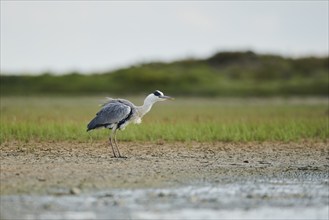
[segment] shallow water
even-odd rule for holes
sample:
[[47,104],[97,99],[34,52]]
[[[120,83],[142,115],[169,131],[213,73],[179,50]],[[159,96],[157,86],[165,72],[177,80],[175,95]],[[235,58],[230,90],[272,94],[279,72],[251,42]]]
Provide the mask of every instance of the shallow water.
[[329,215],[329,184],[328,177],[308,180],[293,179],[289,180],[267,179],[260,179],[256,181],[241,180],[230,183],[198,183],[172,188],[136,189],[112,189],[94,192],[82,193],[78,195],[45,195],[41,196],[33,195],[13,195],[1,197],[1,219],[121,219],[246,219],[328,219]]

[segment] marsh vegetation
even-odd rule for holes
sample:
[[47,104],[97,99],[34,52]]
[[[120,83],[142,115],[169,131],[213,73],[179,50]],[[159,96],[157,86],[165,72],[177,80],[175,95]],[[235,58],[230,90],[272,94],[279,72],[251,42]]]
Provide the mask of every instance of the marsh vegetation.
[[[182,98],[178,97],[175,101],[163,103],[157,103],[149,114],[145,116],[141,125],[129,125],[125,131],[119,133],[119,140],[132,141],[206,141],[298,141],[307,139],[324,140],[329,139],[328,122],[328,107],[326,98],[311,98],[307,99],[293,98],[287,99],[277,98],[267,99],[245,98],[217,98],[213,99],[195,98]],[[106,140],[109,134],[107,128],[87,133],[86,125],[99,109],[99,104],[106,99],[98,97],[1,97],[1,142],[16,140],[21,141],[63,141],[72,140],[83,141]],[[143,97],[128,98],[138,105],[142,103]]]

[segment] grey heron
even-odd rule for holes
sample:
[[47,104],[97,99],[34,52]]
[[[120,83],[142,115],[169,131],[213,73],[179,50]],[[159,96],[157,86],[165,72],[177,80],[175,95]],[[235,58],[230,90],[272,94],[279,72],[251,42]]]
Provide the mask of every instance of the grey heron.
[[[140,124],[143,116],[150,111],[153,104],[159,101],[165,101],[163,100],[174,99],[169,96],[165,96],[161,91],[157,90],[155,92],[150,94],[146,97],[142,106],[136,106],[128,100],[122,99],[116,99],[108,98],[108,101],[102,105],[102,107],[98,113],[97,113],[95,118],[93,118],[87,126],[87,132],[94,129],[99,128],[107,128],[112,130],[109,139],[112,150],[114,157],[122,157],[119,150],[116,139],[116,130],[124,130],[127,125],[132,122],[136,124]],[[115,145],[118,156],[115,151],[114,146]]]

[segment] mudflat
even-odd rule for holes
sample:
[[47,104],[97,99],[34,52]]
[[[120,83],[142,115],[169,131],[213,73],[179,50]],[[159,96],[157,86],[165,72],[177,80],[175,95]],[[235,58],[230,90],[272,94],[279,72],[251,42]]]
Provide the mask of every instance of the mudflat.
[[1,145],[0,208],[0,219],[209,219],[328,219],[329,207],[329,164],[328,143],[323,141],[284,142],[254,142],[240,143],[218,142],[120,142],[120,151],[128,158],[114,158],[106,142],[31,142],[27,143],[17,142],[6,142]]
[[226,182],[231,182],[245,178],[286,177],[293,178],[302,175],[323,175],[328,177],[329,161],[328,146],[326,142],[305,141],[298,143],[265,142],[261,143],[236,143],[214,142],[209,143],[187,142],[159,142],[120,142],[121,153],[128,158],[113,158],[111,151],[106,142],[92,142],[88,143],[74,142],[32,142],[28,143],[10,142],[1,144],[1,195],[8,194],[58,194],[69,192],[73,187],[83,191],[96,190],[108,188],[154,188],[176,186],[184,184],[203,182],[219,183]]

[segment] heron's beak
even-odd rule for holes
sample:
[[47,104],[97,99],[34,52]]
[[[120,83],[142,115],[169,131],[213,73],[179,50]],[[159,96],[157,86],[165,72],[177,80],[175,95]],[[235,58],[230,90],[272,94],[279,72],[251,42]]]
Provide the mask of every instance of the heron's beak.
[[170,100],[174,100],[174,98],[169,96],[160,96],[160,98]]

